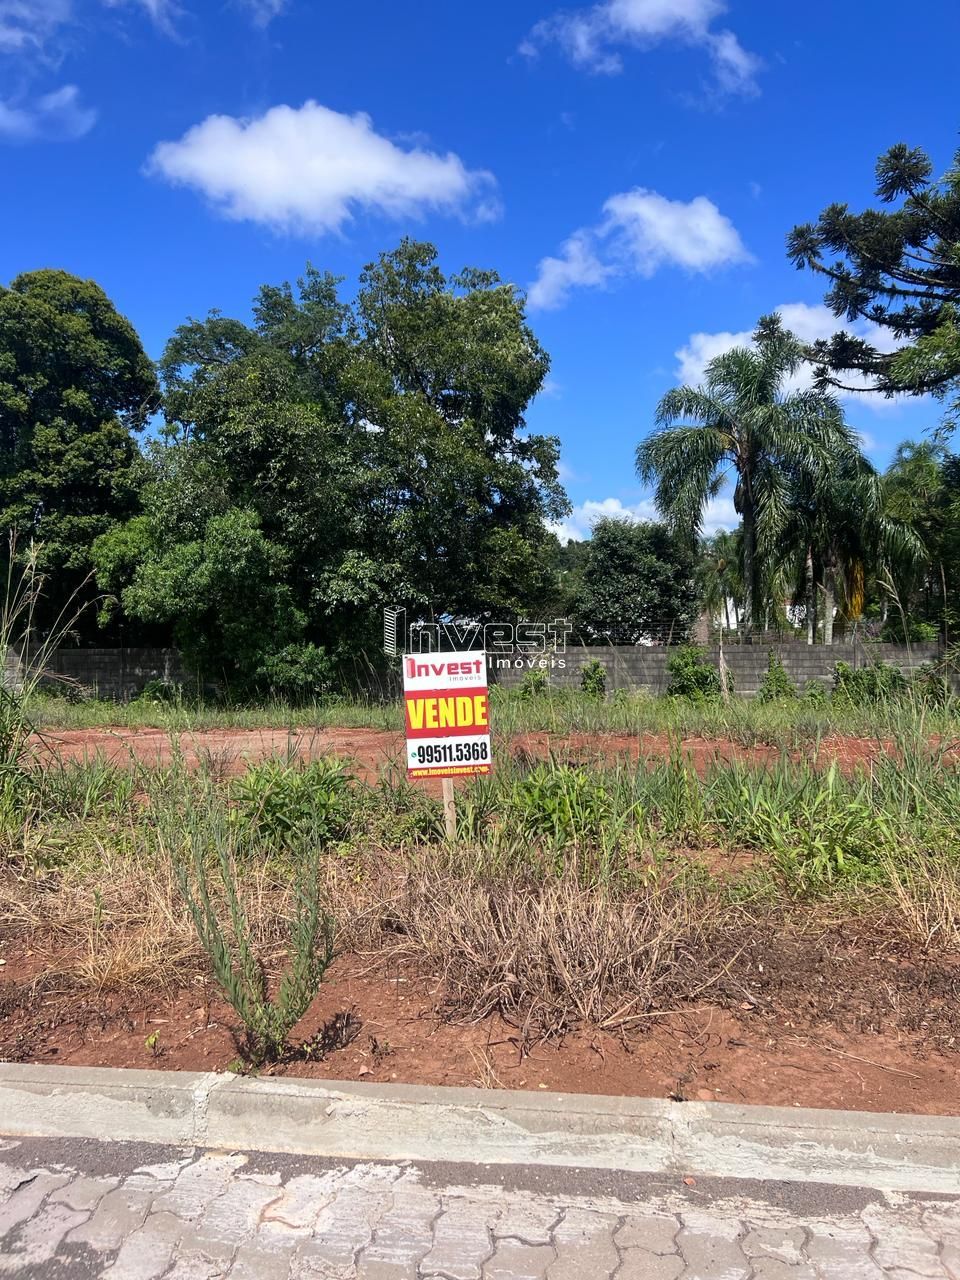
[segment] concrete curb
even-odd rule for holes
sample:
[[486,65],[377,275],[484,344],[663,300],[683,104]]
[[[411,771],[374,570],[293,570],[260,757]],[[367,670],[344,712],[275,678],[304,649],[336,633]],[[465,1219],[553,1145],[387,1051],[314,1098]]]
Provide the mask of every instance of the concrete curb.
[[960,1118],[898,1115],[597,1096],[232,1076],[202,1073],[0,1064],[0,1134],[11,1136],[62,1136],[307,1154],[346,1159],[437,1161],[554,1166],[840,1184],[888,1190],[956,1193],[960,1187]]

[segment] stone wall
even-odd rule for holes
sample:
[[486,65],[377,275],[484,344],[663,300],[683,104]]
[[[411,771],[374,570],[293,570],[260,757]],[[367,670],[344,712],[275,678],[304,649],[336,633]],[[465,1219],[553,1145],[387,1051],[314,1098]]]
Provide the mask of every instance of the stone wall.
[[[724,655],[737,693],[752,695],[759,688],[768,664],[770,649],[779,654],[790,680],[802,691],[809,680],[818,680],[828,687],[832,685],[834,665],[841,660],[856,668],[879,660],[893,664],[905,672],[937,659],[940,652],[936,644],[915,644],[909,651],[902,645],[868,642],[810,646],[793,641],[789,642],[725,646]],[[616,690],[643,691],[656,695],[665,693],[668,682],[667,664],[674,648],[637,646],[627,647],[569,647],[565,653],[544,658],[551,684],[555,687],[575,689],[580,687],[580,670],[584,663],[596,659],[606,668],[608,693]],[[538,655],[515,654],[493,661],[492,678],[505,687],[517,686],[526,672],[540,660]],[[718,660],[718,647],[706,647],[706,658],[715,665]]]

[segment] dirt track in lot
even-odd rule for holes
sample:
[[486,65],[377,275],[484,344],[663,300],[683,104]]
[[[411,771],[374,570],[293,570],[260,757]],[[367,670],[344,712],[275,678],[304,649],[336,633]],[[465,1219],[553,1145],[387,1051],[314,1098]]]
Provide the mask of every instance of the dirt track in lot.
[[[349,761],[358,776],[372,781],[385,769],[404,766],[403,737],[400,733],[376,729],[228,729],[191,731],[178,734],[158,729],[121,727],[77,730],[46,730],[34,743],[38,756],[50,751],[65,760],[102,758],[116,764],[166,765],[178,750],[189,767],[195,767],[202,760],[209,760],[223,774],[241,773],[252,761],[291,754],[305,759],[337,755]],[[574,762],[595,763],[600,760],[666,758],[677,744],[664,734],[635,735],[529,732],[494,743],[495,757],[498,748],[539,758],[554,757]],[[760,745],[747,747],[725,739],[685,738],[680,745],[685,755],[701,772],[716,759],[766,763],[776,761],[782,753],[776,747]],[[819,743],[819,762],[838,761],[845,771],[867,763],[894,746],[874,739],[833,736]]]

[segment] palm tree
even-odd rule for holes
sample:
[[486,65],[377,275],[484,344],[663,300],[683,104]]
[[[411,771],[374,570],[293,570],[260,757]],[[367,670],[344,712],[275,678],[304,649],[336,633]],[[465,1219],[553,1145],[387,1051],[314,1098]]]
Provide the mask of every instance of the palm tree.
[[722,625],[727,632],[739,630],[742,609],[743,583],[740,569],[742,558],[742,538],[739,530],[718,532],[703,542],[699,571],[701,597],[704,607],[710,614],[711,622],[719,616],[722,620]]
[[808,643],[814,643],[817,596],[823,598],[823,644],[832,645],[835,613],[841,613],[848,621],[856,621],[863,612],[867,574],[892,580],[892,568],[912,568],[924,551],[920,540],[910,527],[890,514],[885,501],[883,482],[871,463],[862,455],[852,458],[839,458],[833,466],[817,474],[802,471],[794,476],[791,509],[781,537],[785,562],[793,555],[797,579],[803,582],[797,593],[804,595],[808,612]]
[[945,623],[947,599],[947,566],[952,557],[944,534],[955,523],[956,515],[949,477],[956,463],[943,444],[934,439],[918,442],[907,441],[900,445],[883,478],[885,509],[889,517],[900,522],[914,532],[924,549],[924,555],[909,564],[896,566],[905,598],[912,607],[927,617],[943,614],[941,621]]
[[804,349],[799,339],[784,329],[778,315],[762,317],[754,334],[755,348],[736,348],[717,357],[707,367],[703,386],[681,386],[665,394],[657,409],[657,430],[637,447],[637,470],[644,483],[655,482],[655,502],[667,521],[680,531],[699,535],[707,502],[720,491],[730,470],[736,474],[734,503],[743,525],[744,628],[748,634],[754,623],[760,556],[771,557],[789,510],[791,478],[799,470],[819,475],[840,458],[860,456],[857,438],[845,423],[835,398],[817,390],[786,390],[786,383],[802,364]]

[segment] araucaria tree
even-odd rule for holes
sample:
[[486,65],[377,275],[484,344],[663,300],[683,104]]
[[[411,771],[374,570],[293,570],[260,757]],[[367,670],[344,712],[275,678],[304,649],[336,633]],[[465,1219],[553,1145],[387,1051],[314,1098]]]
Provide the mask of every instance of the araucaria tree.
[[[798,268],[810,268],[830,281],[826,301],[838,318],[871,323],[864,337],[845,332],[813,345],[810,356],[818,362],[821,382],[860,390],[867,386],[889,393],[949,395],[960,380],[960,151],[946,175],[936,180],[931,160],[925,152],[900,142],[879,158],[876,168],[876,194],[886,208],[853,213],[844,202],[831,204],[816,221],[795,227],[787,239],[788,254]],[[866,376],[851,381],[851,373]]]
[[853,460],[861,455],[856,437],[846,424],[836,399],[823,392],[807,389],[789,390],[789,380],[803,361],[804,349],[799,339],[784,329],[777,314],[760,319],[752,348],[736,348],[710,361],[703,386],[681,386],[665,394],[657,409],[657,428],[636,450],[639,478],[654,485],[657,508],[676,531],[692,539],[700,534],[708,501],[719,493],[731,473],[735,483],[734,502],[742,521],[744,628],[749,632],[756,622],[760,588],[789,514],[794,478],[799,474],[821,476],[839,460]]

